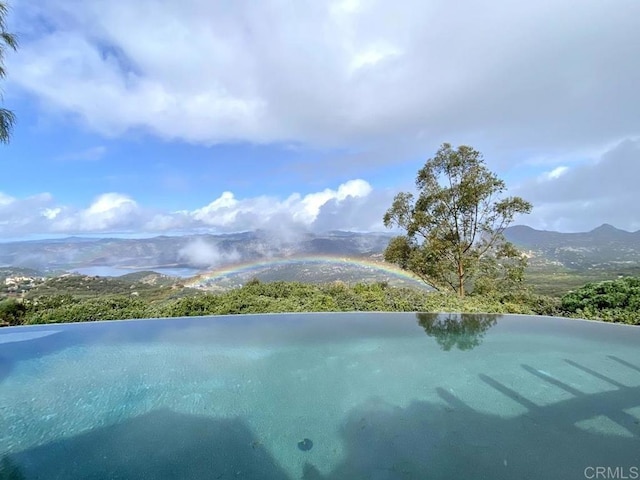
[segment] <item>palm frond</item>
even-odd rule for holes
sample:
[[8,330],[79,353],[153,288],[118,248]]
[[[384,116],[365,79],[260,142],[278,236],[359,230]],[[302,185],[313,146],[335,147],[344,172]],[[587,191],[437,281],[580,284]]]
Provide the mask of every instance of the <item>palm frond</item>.
[[0,30],[0,43],[3,43],[10,48],[17,51],[18,43],[17,35],[9,33],[3,30]]
[[11,131],[15,123],[15,115],[10,111],[6,109],[0,108],[0,143],[8,143]]

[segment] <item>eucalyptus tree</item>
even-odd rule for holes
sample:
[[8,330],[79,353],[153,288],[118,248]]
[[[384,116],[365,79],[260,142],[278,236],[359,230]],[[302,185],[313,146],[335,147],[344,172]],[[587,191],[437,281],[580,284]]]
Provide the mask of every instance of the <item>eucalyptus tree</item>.
[[413,273],[436,290],[453,290],[462,298],[468,289],[495,289],[507,284],[517,284],[522,281],[526,258],[504,237],[503,232],[516,215],[531,212],[531,204],[519,197],[505,197],[506,184],[488,169],[481,154],[470,146],[461,146],[454,150],[450,144],[444,143],[434,157],[427,161],[416,177],[417,197],[407,192],[399,193],[384,216],[384,223],[387,228],[399,227],[405,234],[393,238],[384,252],[385,259]]
[[[5,56],[7,49],[17,50],[17,39],[15,35],[8,32],[7,29],[6,19],[8,12],[8,7],[6,3],[0,0],[0,79],[6,77],[6,71],[4,65]],[[11,131],[15,122],[15,116],[13,112],[7,109],[0,107],[0,143],[8,143]]]

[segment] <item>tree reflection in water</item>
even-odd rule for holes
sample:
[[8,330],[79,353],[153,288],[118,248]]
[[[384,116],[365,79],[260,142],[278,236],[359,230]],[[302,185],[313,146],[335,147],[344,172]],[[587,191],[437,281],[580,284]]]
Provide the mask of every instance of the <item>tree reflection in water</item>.
[[433,313],[417,313],[418,324],[423,328],[428,336],[434,337],[443,350],[448,351],[455,347],[463,351],[472,349],[480,345],[487,330],[496,324],[501,315],[493,314],[467,314],[447,313],[443,314]]

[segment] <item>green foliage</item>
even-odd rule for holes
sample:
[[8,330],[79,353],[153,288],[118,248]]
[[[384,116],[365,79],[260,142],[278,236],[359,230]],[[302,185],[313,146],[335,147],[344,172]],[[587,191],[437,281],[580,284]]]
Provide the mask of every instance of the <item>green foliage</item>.
[[589,283],[577,290],[563,296],[561,302],[562,309],[570,314],[582,317],[640,325],[640,278],[627,277],[621,279],[596,283]]
[[384,259],[412,272],[437,290],[452,290],[463,298],[466,289],[471,288],[477,278],[493,278],[493,284],[485,283],[482,288],[497,288],[502,281],[521,283],[526,260],[515,247],[505,240],[503,232],[517,214],[530,212],[531,204],[518,197],[499,198],[506,188],[504,182],[487,169],[480,153],[468,146],[461,146],[455,151],[446,142],[418,173],[415,184],[420,192],[416,200],[411,193],[401,193],[396,196],[391,207],[384,216],[384,222],[387,227],[401,227],[407,234],[393,238],[385,252]]
[[[7,3],[0,1],[0,80],[6,76],[6,72],[4,65],[5,52],[7,48],[15,50],[17,49],[17,37],[7,31],[6,18],[8,11]],[[0,143],[8,143],[11,131],[15,121],[14,113],[4,108],[0,108]]]
[[[483,294],[476,292],[463,297],[451,292],[428,292],[407,288],[392,287],[383,283],[360,283],[350,286],[340,282],[325,284],[308,284],[296,282],[251,282],[241,288],[217,294],[199,292],[176,298],[162,298],[158,300],[120,295],[112,295],[87,298],[68,294],[47,296],[24,300],[6,299],[0,302],[0,321],[9,325],[110,320],[134,318],[165,317],[261,313],[379,311],[457,313],[554,315],[601,319],[636,324],[640,323],[640,278],[628,278],[620,280],[587,285],[561,299],[533,293],[529,290],[515,288]],[[453,331],[460,326],[432,323],[432,332]]]
[[24,323],[25,316],[27,309],[24,303],[15,299],[10,298],[0,301],[0,324],[7,324],[11,326],[19,325]]
[[360,311],[455,312],[537,313],[534,305],[521,304],[515,299],[505,300],[493,297],[482,297],[474,295],[464,298],[449,294],[436,292],[430,293],[414,289],[391,287],[383,283],[347,285],[339,282],[321,285],[279,281],[275,282],[252,282],[240,288],[219,294],[201,293],[168,300],[152,301],[136,297],[117,295],[87,298],[67,294],[63,295],[43,296],[25,302],[26,309],[20,322],[32,324],[37,323],[70,322],[155,317],[171,317],[255,313]]
[[174,286],[174,279],[168,278],[152,272],[146,272],[146,274],[131,274],[120,277],[107,277],[76,275],[67,275],[49,279],[29,292],[27,298],[34,300],[44,297],[57,297],[61,295],[71,295],[77,298],[102,298],[110,296],[133,296],[150,301],[160,301],[180,293]]
[[83,300],[75,299],[65,299],[63,295],[49,299],[44,299],[30,304],[26,323],[35,324],[69,322],[76,322],[125,319],[132,318],[145,318],[155,316],[155,309],[144,301],[136,298],[115,296],[101,299],[97,298]]

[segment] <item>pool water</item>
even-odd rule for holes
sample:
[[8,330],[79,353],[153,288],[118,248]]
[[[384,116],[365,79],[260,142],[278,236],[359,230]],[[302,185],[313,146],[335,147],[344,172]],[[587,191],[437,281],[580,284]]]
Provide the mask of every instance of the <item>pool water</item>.
[[0,479],[425,479],[598,478],[596,468],[608,468],[609,478],[640,478],[640,327],[546,317],[484,315],[340,313],[175,318],[7,328],[0,329]]

